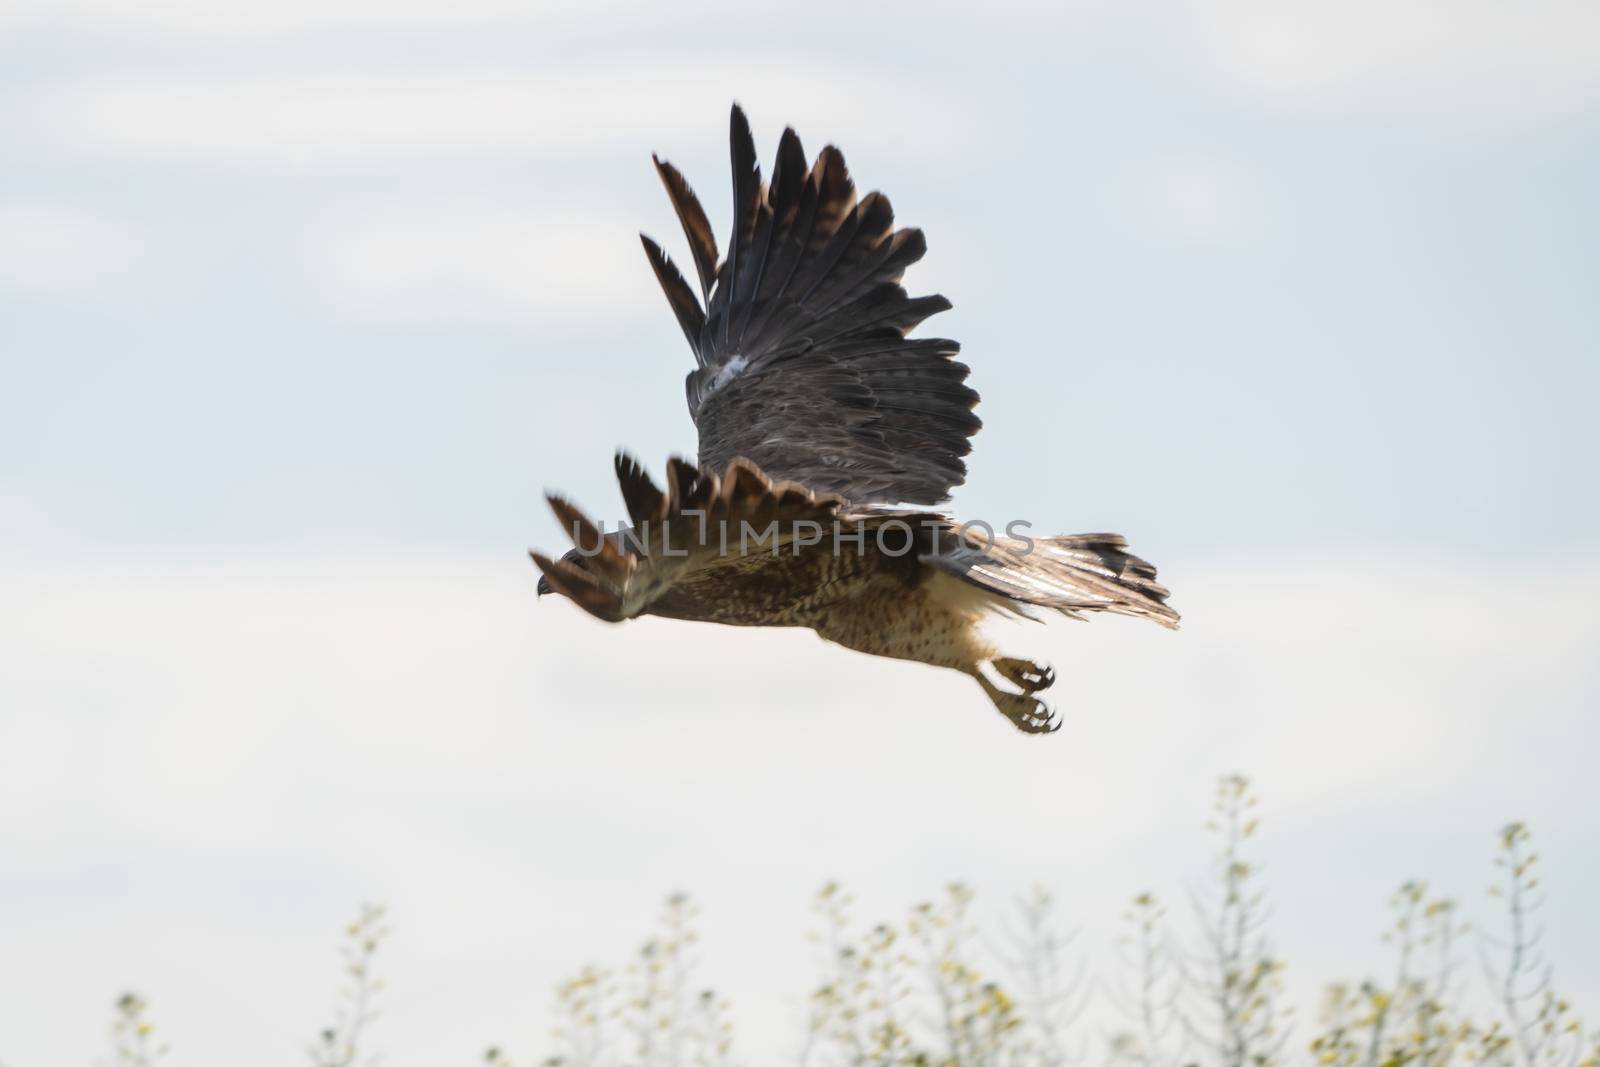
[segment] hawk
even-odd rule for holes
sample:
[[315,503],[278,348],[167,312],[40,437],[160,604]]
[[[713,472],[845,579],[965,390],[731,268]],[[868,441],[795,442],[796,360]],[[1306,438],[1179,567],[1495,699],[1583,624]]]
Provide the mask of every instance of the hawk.
[[630,521],[607,533],[560,495],[546,497],[576,546],[558,560],[534,551],[540,593],[559,592],[594,616],[612,623],[642,615],[737,625],[809,627],[826,640],[865,653],[951,668],[970,675],[1008,721],[1027,733],[1051,733],[1061,720],[1039,695],[1055,681],[1051,667],[1000,653],[982,636],[980,623],[996,613],[1036,618],[1038,608],[1078,619],[1090,611],[1135,616],[1175,629],[1179,620],[1153,566],[1129,552],[1123,536],[1106,533],[1034,538],[979,523],[962,524],[940,508],[967,473],[963,459],[980,424],[956,341],[907,335],[923,320],[952,306],[943,296],[909,297],[899,280],[927,249],[919,229],[896,229],[889,199],[876,191],[858,199],[842,153],[830,144],[810,164],[792,127],[780,139],[770,184],[763,182],[748,121],[736,103],[730,121],[734,223],[725,256],[692,189],[671,163],[652,157],[688,241],[698,293],[655,241],[641,234],[644,251],[697,361],[686,382],[689,412],[699,432],[698,462],[670,458],[661,489],[634,459],[620,452],[614,465]]

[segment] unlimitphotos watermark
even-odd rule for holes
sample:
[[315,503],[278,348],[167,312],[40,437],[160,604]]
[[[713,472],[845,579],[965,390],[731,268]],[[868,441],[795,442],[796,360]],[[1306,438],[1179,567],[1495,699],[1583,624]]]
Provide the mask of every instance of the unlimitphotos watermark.
[[[947,520],[927,517],[914,522],[898,517],[856,521],[853,525],[834,520],[831,525],[811,520],[795,520],[783,525],[775,519],[762,528],[742,519],[736,526],[725,518],[712,523],[705,511],[684,510],[682,517],[697,520],[698,530],[683,531],[679,522],[653,524],[647,521],[636,527],[620,524],[608,535],[603,519],[598,525],[599,541],[583,536],[583,523],[575,522],[570,532],[579,556],[594,557],[605,551],[606,543],[644,555],[678,558],[714,547],[719,555],[745,556],[766,551],[776,558],[787,545],[795,557],[805,550],[829,544],[833,556],[842,556],[851,547],[859,557],[873,551],[883,556],[899,557],[914,553],[939,555],[942,532],[955,532],[955,545],[987,551],[997,544],[995,526],[983,520],[970,520],[956,526]],[[1008,553],[1025,557],[1034,550],[1035,541],[1024,532],[1033,526],[1025,520],[1012,520],[1005,525]],[[917,527],[927,530],[929,535],[919,541]]]

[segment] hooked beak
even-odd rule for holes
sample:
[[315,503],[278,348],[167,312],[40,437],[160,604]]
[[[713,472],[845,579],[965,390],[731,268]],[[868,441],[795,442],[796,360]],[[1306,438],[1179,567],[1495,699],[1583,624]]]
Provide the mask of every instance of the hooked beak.
[[[546,577],[541,573],[536,588],[536,597],[542,597],[555,591]],[[530,556],[532,555],[530,550]]]

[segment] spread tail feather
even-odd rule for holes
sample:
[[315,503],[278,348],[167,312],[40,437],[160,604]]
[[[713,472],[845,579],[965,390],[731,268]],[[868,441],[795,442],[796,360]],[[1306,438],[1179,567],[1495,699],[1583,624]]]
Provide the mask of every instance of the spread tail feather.
[[926,561],[977,587],[1003,598],[1007,605],[1045,607],[1074,618],[1082,618],[1084,612],[1107,612],[1149,619],[1164,627],[1176,629],[1181,616],[1165,602],[1170,592],[1156,580],[1156,567],[1127,551],[1127,541],[1118,534],[1098,533],[1033,539],[1031,543],[1001,539],[991,544],[967,543],[943,551]]

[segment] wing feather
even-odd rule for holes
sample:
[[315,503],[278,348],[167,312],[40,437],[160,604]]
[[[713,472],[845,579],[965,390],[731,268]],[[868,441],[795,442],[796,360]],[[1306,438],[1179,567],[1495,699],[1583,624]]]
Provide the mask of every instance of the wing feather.
[[862,503],[937,504],[964,478],[971,437],[982,425],[972,410],[977,401],[953,340],[905,337],[924,319],[951,306],[942,296],[910,297],[900,283],[905,271],[926,253],[926,240],[919,229],[895,229],[893,205],[879,192],[859,199],[842,153],[829,144],[808,167],[798,134],[787,128],[779,142],[770,186],[763,185],[749,123],[737,104],[729,114],[734,222],[725,260],[708,269],[702,255],[715,247],[698,226],[698,204],[671,164],[657,163],[689,238],[704,288],[711,278],[702,319],[683,301],[687,286],[665,258],[652,251],[652,263],[687,336],[701,366],[685,382],[690,410],[700,432],[700,465],[720,470],[735,458],[746,457],[771,475]]
[[[773,552],[792,541],[804,522],[828,524],[845,504],[836,496],[816,493],[797,483],[773,479],[747,460],[735,459],[720,475],[681,458],[669,459],[665,491],[658,489],[635,460],[619,453],[616,463],[618,476],[634,527],[605,534],[571,503],[553,493],[547,499],[577,548],[557,561],[534,552],[532,557],[553,590],[568,596],[590,613],[607,621],[618,621],[647,613],[673,615],[673,591],[699,573],[744,565],[752,558],[737,550],[729,551],[728,530],[737,538],[743,522],[763,531],[772,523],[778,523],[778,535],[753,550],[758,553]],[[700,618],[714,618],[716,604],[702,604]]]
[[641,240],[658,281],[667,297],[670,306],[691,347],[696,353],[697,361],[704,362],[700,355],[701,338],[705,325],[705,314],[689,285],[676,266],[656,242],[642,233]]
[[657,156],[652,156],[659,175],[667,191],[685,233],[700,282],[703,298],[708,302],[719,256],[715,234],[704,211],[692,189],[677,169]]

